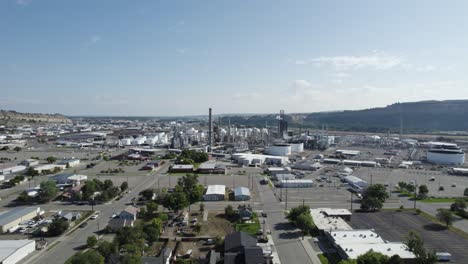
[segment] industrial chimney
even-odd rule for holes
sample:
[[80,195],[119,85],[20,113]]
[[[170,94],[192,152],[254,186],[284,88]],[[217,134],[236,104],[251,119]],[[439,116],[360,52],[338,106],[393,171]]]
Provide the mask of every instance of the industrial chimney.
[[213,130],[212,121],[212,110],[213,109],[209,108],[209,122],[208,127],[209,125],[208,138],[208,152],[212,152],[212,128]]

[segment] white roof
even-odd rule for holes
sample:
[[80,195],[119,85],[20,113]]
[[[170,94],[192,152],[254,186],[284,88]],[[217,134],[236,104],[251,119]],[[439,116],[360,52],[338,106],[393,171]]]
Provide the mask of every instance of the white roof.
[[454,168],[451,170],[455,171],[464,172],[468,172],[468,168]]
[[352,176],[347,176],[344,178],[345,180],[353,183],[362,182],[363,182],[363,180],[357,177],[350,175]]
[[338,230],[329,232],[331,237],[333,238],[335,243],[340,245],[345,244],[370,244],[383,243],[385,242],[382,237],[372,230],[365,229],[363,230]]
[[33,240],[0,240],[0,262],[2,262],[8,257],[17,251],[21,248],[31,243],[35,243],[35,241]]
[[283,184],[284,183],[308,183],[313,184],[314,182],[313,180],[303,179],[293,179],[289,180],[281,180],[279,181]]
[[283,171],[288,170],[286,168],[276,167],[270,167],[266,169],[269,171]]
[[171,166],[173,167],[171,168],[176,169],[193,169],[193,165],[176,164]]
[[87,180],[87,176],[86,175],[82,175],[77,174],[73,175],[69,177],[68,176],[68,180],[79,181]]
[[340,149],[336,150],[336,153],[340,153],[346,155],[356,155],[360,154],[360,151],[354,150],[345,150]]
[[329,216],[349,216],[353,214],[347,209],[341,209],[323,208],[318,208],[318,210],[320,210],[324,213]]
[[352,230],[352,227],[348,225],[346,221],[339,217],[331,217],[325,216],[327,215],[323,213],[324,208],[320,208],[316,209],[310,209],[310,212],[313,219],[314,223],[320,231],[321,230]]
[[250,196],[250,192],[248,188],[246,187],[236,187],[234,190],[234,195],[237,196],[245,195],[246,196]]
[[205,195],[215,194],[224,195],[225,195],[225,191],[226,187],[225,185],[209,185],[208,187]]
[[396,242],[398,243],[389,243],[367,244],[341,244],[340,246],[350,259],[357,259],[361,255],[365,254],[367,252],[372,249],[374,252],[378,252],[389,257],[395,255],[399,255],[403,259],[411,259],[415,258],[415,255],[407,249],[406,245],[402,243]]

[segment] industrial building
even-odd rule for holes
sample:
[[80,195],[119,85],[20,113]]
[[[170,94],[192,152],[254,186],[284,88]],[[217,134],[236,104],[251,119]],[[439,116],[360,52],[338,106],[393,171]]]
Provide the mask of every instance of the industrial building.
[[53,172],[57,167],[60,170],[64,170],[66,167],[66,165],[54,164],[43,164],[45,165],[40,165],[32,168],[39,173],[41,173],[45,171],[48,171]]
[[288,173],[284,173],[286,174],[277,174],[273,176],[272,175],[273,180],[277,181],[286,180],[292,180],[296,179],[296,176],[294,174]]
[[5,264],[12,264],[21,263],[21,260],[25,258],[28,255],[36,250],[36,245],[35,240],[0,240],[0,263]]
[[[314,222],[314,223],[318,230],[322,232],[332,230],[353,230],[351,226],[344,220],[351,218],[351,212],[346,209],[316,208],[318,209],[310,209],[310,213]],[[334,212],[338,209],[339,211]]]
[[292,180],[283,180],[279,181],[280,185],[280,187],[285,188],[308,188],[313,187],[314,183],[314,181],[312,180],[299,179],[296,179]]
[[319,162],[317,162],[310,160],[300,160],[293,164],[292,167],[293,169],[304,170],[316,171],[322,167]]
[[25,159],[27,160],[23,160],[20,164],[21,165],[28,167],[34,166],[39,164],[39,161],[35,159]]
[[197,173],[212,174],[225,174],[226,172],[226,167],[222,164],[212,161],[201,163],[197,170],[199,172]]
[[4,212],[0,214],[0,222],[1,232],[4,233],[8,232],[9,230],[18,226],[21,222],[30,220],[39,215],[40,211],[40,207],[25,207],[21,208],[15,208],[11,210]]
[[71,168],[74,167],[78,166],[80,164],[80,160],[79,159],[75,159],[74,158],[70,159],[66,159],[62,160],[57,164],[64,165]]
[[323,163],[328,164],[340,164],[341,162],[341,160],[337,159],[332,159],[326,158],[328,159],[323,159]]
[[270,165],[275,165],[280,166],[284,165],[288,163],[289,159],[287,156],[279,156],[263,155],[259,154],[243,153],[237,153],[232,155],[232,159],[237,163],[241,165],[247,166],[252,165],[261,165],[265,164]]
[[404,260],[414,259],[416,256],[411,252],[409,250],[406,245],[400,242],[390,242],[386,241],[378,234],[374,230],[332,230],[325,233],[328,239],[336,249],[341,258],[346,259],[355,259],[372,249],[374,251],[390,257],[394,255],[399,255]]
[[268,147],[265,152],[266,152],[266,154],[274,156],[287,156],[291,155],[292,150],[291,149],[291,145],[289,144],[275,144],[275,145]]
[[468,175],[468,168],[452,168],[450,171],[450,173],[456,175],[460,175],[464,176]]
[[234,200],[239,201],[243,201],[250,200],[251,197],[249,188],[245,187],[236,187],[234,190]]
[[360,155],[360,151],[354,150],[347,150],[339,149],[335,151],[336,154],[340,154],[340,155],[352,157]]
[[290,144],[291,148],[291,152],[295,153],[299,153],[304,151],[304,143],[292,143]]
[[170,172],[175,172],[173,173],[182,172],[188,172],[190,173],[194,171],[194,166],[189,164],[185,165],[186,164],[175,164],[170,167]]
[[286,167],[270,167],[266,169],[266,173],[271,176],[276,176],[278,174],[286,174],[290,173],[290,168]]
[[204,200],[207,201],[221,201],[225,199],[226,187],[225,185],[209,185],[206,192],[204,196]]
[[368,183],[365,181],[357,177],[351,175],[343,178],[341,179],[345,182],[349,184],[352,189],[356,191],[360,191],[368,187]]
[[0,175],[5,175],[12,174],[24,171],[26,170],[26,167],[22,165],[17,165],[19,166],[14,165],[12,166],[6,166],[2,168],[0,168]]
[[453,143],[435,142],[429,142],[430,148],[427,152],[427,161],[438,164],[449,165],[460,165],[464,164],[465,160],[465,154],[463,150],[457,146],[458,145]]

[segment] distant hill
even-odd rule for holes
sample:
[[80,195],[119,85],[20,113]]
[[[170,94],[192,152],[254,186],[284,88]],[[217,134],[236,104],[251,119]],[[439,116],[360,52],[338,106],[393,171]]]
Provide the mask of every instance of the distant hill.
[[4,125],[9,124],[33,123],[73,123],[70,119],[60,114],[49,114],[27,113],[21,113],[14,111],[10,111],[0,110],[0,124]]
[[[402,120],[404,132],[457,131],[468,130],[468,100],[449,100],[445,101],[426,101],[406,103],[396,103],[385,107],[360,110],[352,110],[329,112],[324,112],[301,114],[289,114],[286,117],[291,126],[299,126],[303,117],[304,127],[314,127],[318,128],[323,125],[327,125],[329,129],[356,131],[383,132],[389,131],[398,131],[400,128],[400,120]],[[236,116],[224,117],[222,121],[226,123],[230,118],[231,124],[265,126],[266,121],[271,126],[275,126],[277,122],[276,118],[277,114],[272,114],[268,115]]]

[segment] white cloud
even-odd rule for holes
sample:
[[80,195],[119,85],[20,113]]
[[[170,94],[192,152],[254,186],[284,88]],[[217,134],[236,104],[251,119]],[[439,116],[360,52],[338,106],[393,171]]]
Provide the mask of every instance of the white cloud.
[[322,57],[315,58],[309,61],[318,66],[330,66],[337,70],[355,70],[365,68],[373,68],[379,70],[386,70],[394,68],[402,65],[406,60],[402,57],[389,55],[383,52],[379,51],[374,51],[371,55],[359,56],[346,55],[342,56]]
[[26,6],[30,4],[31,2],[31,0],[16,0],[16,3],[19,5]]
[[85,41],[84,45],[87,46],[91,46],[101,41],[102,39],[103,38],[99,35],[93,35],[86,41]]
[[311,87],[312,85],[309,81],[300,79],[299,80],[295,80],[292,85],[294,89],[305,89]]

